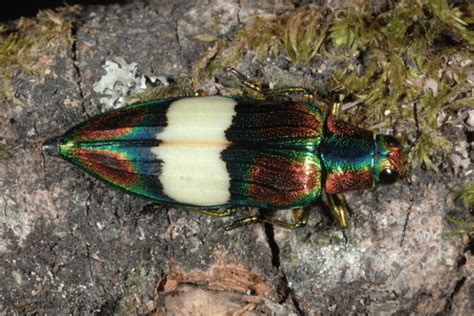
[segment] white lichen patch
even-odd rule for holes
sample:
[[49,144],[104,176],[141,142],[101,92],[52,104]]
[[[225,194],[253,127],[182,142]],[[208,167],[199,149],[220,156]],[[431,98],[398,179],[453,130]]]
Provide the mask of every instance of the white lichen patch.
[[146,89],[146,79],[144,75],[139,75],[137,72],[137,63],[133,62],[129,64],[121,57],[116,57],[115,61],[106,60],[104,67],[106,74],[102,76],[100,80],[93,86],[93,91],[107,96],[100,98],[100,102],[106,109],[119,108],[130,103],[129,95],[141,92]]

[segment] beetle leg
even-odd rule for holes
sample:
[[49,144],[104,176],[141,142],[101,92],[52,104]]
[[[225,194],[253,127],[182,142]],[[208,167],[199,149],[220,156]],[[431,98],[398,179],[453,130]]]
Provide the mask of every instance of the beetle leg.
[[257,92],[263,95],[265,95],[263,92],[261,86],[251,81],[244,75],[238,71],[234,68],[229,67],[225,69],[230,72],[236,76],[242,84],[248,88]]
[[255,91],[263,96],[267,98],[279,95],[284,95],[290,93],[302,93],[303,95],[301,99],[302,102],[307,102],[312,104],[314,97],[311,92],[305,88],[297,86],[295,87],[289,87],[273,89],[264,89],[259,85],[251,81],[244,75],[238,71],[234,68],[228,67],[226,70],[234,74],[241,82],[244,86],[250,89]]
[[273,89],[268,90],[263,92],[263,93],[266,97],[270,97],[280,95],[284,95],[290,93],[301,93],[303,94],[301,98],[300,97],[300,101],[304,102],[311,103],[313,102],[314,98],[313,94],[303,87],[299,87],[297,86],[295,87],[289,87]]
[[188,209],[191,211],[200,214],[209,216],[220,217],[225,217],[230,215],[236,210],[233,208],[226,208],[210,209],[190,208]]
[[230,224],[223,227],[224,230],[228,231],[242,226],[247,225],[253,224],[260,221],[260,220],[259,216],[255,215],[251,215],[253,216],[248,216],[240,218],[234,221]]
[[293,210],[293,221],[289,222],[270,218],[263,216],[254,215],[241,218],[236,220],[229,225],[224,226],[224,230],[231,230],[242,226],[247,225],[253,224],[258,222],[265,223],[275,226],[283,228],[292,230],[297,229],[306,225],[309,214],[309,208],[298,208]]
[[341,107],[342,103],[338,102],[337,103],[333,103],[333,104],[330,109],[330,115],[334,116],[335,118],[339,118],[341,114]]
[[348,206],[343,195],[344,194],[327,194],[329,207],[331,211],[331,214],[334,219],[341,228],[347,228],[348,226]]
[[244,86],[261,94],[261,95],[265,95],[262,90],[262,89],[258,84],[254,83],[251,81],[244,75],[235,69],[235,68],[228,67],[227,66],[226,71],[228,71],[235,75]]

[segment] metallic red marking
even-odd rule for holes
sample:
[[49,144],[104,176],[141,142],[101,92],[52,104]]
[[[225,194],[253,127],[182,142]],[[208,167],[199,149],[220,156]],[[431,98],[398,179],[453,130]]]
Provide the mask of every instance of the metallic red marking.
[[132,164],[122,154],[114,152],[102,150],[91,150],[82,148],[78,148],[75,152],[78,158],[87,168],[109,181],[117,185],[127,187],[135,185],[139,180]]
[[[309,137],[319,137],[320,135],[319,127],[320,121],[318,117],[306,107],[301,104],[294,103],[288,106],[287,113],[283,114],[279,112],[259,114],[256,114],[255,122],[256,126],[260,126],[259,131],[267,135],[271,135],[277,137],[304,138]],[[265,127],[269,125],[273,127]]]
[[251,183],[249,187],[249,194],[255,198],[275,205],[286,205],[291,204],[297,201],[305,195],[312,192],[315,188],[319,187],[318,179],[320,178],[319,171],[316,165],[306,162],[296,162],[280,158],[266,158],[258,161],[258,166],[253,169],[250,177]]
[[328,175],[326,180],[325,187],[325,192],[331,194],[342,193],[355,190],[361,190],[371,188],[373,184],[372,176],[369,170],[365,170],[361,171],[347,171],[336,173],[332,173]]
[[132,129],[131,127],[127,128],[117,128],[110,130],[83,130],[81,134],[80,134],[75,137],[75,141],[96,140],[106,140],[119,137],[124,136],[130,133]]
[[368,139],[373,139],[373,133],[369,131],[359,128],[346,122],[337,120],[333,117],[329,116],[326,123],[329,131],[339,136],[346,136],[353,137],[355,136]]
[[[96,140],[107,140],[112,138],[116,138],[128,135],[132,131],[133,127],[139,123],[143,118],[144,114],[136,110],[130,110],[126,113],[122,112],[111,113],[92,121],[89,125],[86,125],[74,139],[75,141]],[[126,119],[123,115],[127,115]]]
[[260,128],[259,131],[266,135],[270,135],[276,138],[311,138],[319,136],[319,132],[313,129],[304,127],[289,127],[281,126],[283,127]]
[[389,162],[401,175],[404,171],[405,155],[400,147],[396,147],[394,146],[389,149]]

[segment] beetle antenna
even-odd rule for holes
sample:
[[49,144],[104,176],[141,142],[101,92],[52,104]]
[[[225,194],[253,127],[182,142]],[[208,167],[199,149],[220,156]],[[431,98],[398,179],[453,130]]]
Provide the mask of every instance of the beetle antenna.
[[[406,216],[404,224],[402,236],[401,240],[400,245],[403,246],[406,230],[414,202],[414,193],[411,178],[410,172],[405,178],[408,185],[409,190],[410,194],[409,199],[409,204],[406,212]],[[418,142],[421,134],[421,131],[418,118],[418,102],[421,96],[418,96],[413,102],[413,112],[416,129],[416,133],[415,138],[413,142],[408,151],[408,155],[410,155]]]
[[400,246],[403,246],[404,241],[409,220],[413,206],[414,202],[414,193],[411,179],[409,175],[405,178],[408,185],[409,191],[409,204],[407,209],[404,223],[403,228],[402,235],[400,243]]
[[411,153],[414,148],[417,144],[421,135],[421,131],[418,118],[418,102],[420,98],[420,96],[418,96],[413,102],[413,112],[416,129],[415,139],[409,149],[409,154]]

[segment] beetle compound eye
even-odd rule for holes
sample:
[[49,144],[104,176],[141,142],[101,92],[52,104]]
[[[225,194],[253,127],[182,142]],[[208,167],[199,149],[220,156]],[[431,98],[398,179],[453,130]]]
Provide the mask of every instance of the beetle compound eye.
[[381,183],[387,184],[391,184],[395,183],[398,180],[399,174],[397,171],[391,168],[386,168],[381,171],[379,177]]

